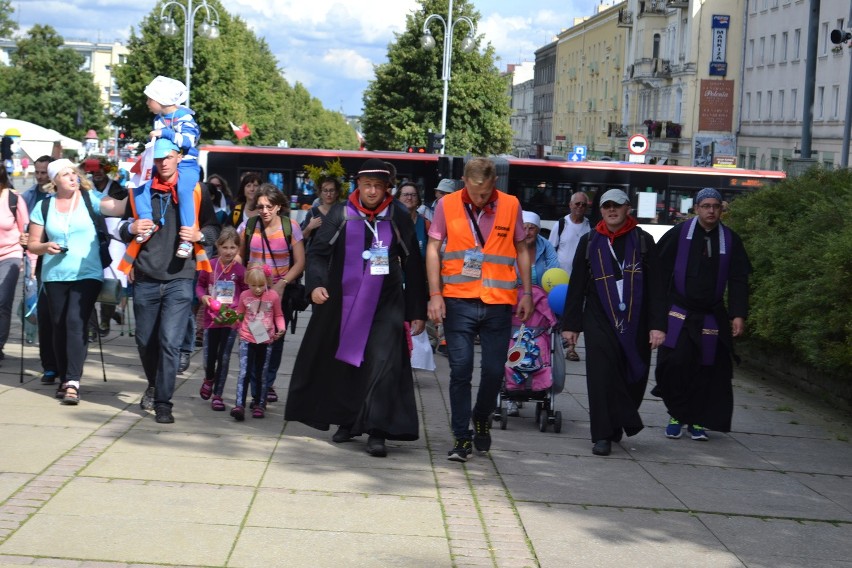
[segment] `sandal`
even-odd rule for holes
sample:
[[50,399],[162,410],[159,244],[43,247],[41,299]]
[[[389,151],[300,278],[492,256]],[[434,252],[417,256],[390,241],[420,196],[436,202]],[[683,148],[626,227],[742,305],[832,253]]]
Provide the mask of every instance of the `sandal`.
[[77,405],[80,401],[79,391],[76,387],[72,386],[68,386],[66,389],[63,399],[62,398],[61,404],[68,405]]
[[215,394],[211,402],[211,406],[212,410],[217,411],[225,411],[226,407],[221,397]]
[[259,405],[256,405],[252,412],[252,417],[255,418],[264,418],[265,414],[265,411],[263,407]]
[[200,396],[203,400],[209,400],[212,394],[214,381],[210,379],[205,379],[201,387],[199,392]]
[[60,385],[57,389],[55,393],[55,398],[60,399],[64,399],[67,389],[68,388],[66,383],[60,383]]
[[269,403],[274,403],[279,401],[278,396],[274,388],[273,387],[269,387],[266,400]]
[[572,349],[567,351],[566,356],[567,360],[575,362],[580,361],[580,358],[576,351]]

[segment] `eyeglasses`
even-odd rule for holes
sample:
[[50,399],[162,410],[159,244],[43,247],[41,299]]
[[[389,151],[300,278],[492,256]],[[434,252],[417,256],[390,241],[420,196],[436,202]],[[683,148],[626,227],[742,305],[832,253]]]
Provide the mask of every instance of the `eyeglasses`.
[[416,193],[404,192],[400,194],[400,198],[415,198],[419,195]]
[[570,204],[575,207],[587,207],[588,205],[587,203],[583,202],[577,202]]
[[258,204],[257,206],[256,204],[256,209],[263,210],[272,210],[276,207],[278,206],[274,205],[262,205]]
[[715,210],[721,210],[723,205],[719,204],[701,204],[703,205],[698,205],[698,208],[704,210],[704,211]]

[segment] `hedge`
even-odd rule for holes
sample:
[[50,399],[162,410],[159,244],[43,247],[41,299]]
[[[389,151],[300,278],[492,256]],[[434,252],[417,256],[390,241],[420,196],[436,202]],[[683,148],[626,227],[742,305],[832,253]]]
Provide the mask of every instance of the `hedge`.
[[815,368],[852,379],[852,173],[848,170],[826,170],[814,168],[804,174],[734,200],[725,222],[742,237],[753,266],[751,278],[751,308],[747,327],[751,335]]

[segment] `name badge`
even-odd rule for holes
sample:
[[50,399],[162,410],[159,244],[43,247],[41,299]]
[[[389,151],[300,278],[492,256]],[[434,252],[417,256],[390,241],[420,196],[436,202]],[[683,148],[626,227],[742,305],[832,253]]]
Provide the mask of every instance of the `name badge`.
[[370,275],[385,275],[389,274],[389,252],[387,247],[376,245],[370,248]]
[[462,271],[462,275],[474,278],[481,278],[482,272],[482,264],[484,260],[484,253],[478,251],[467,251],[464,258]]
[[262,318],[258,318],[248,323],[248,328],[254,338],[256,343],[264,343],[268,341],[270,337],[263,322]]
[[211,296],[223,304],[231,304],[234,302],[235,290],[235,282],[219,280],[216,281],[212,291]]

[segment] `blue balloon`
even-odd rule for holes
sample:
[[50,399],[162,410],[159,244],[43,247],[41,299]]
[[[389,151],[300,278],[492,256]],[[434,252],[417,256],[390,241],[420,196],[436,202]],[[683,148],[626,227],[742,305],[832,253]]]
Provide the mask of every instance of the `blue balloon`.
[[548,295],[548,304],[555,315],[560,316],[563,314],[569,288],[569,284],[560,284],[555,286],[554,286]]

